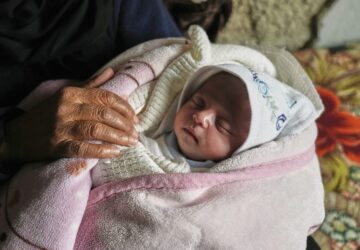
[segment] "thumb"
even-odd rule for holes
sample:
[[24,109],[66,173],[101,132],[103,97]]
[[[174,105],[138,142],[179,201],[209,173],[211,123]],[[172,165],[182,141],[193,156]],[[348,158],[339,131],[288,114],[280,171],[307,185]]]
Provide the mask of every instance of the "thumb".
[[98,75],[88,81],[84,86],[84,88],[95,88],[100,86],[113,77],[114,73],[113,69],[111,68],[107,68]]

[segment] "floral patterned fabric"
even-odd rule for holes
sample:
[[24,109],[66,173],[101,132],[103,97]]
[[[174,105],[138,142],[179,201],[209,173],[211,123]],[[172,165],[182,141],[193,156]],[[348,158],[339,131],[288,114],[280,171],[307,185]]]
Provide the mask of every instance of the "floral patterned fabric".
[[341,51],[333,52],[327,49],[308,49],[296,52],[295,55],[302,64],[316,86],[325,107],[325,111],[317,121],[319,132],[316,142],[316,147],[319,158],[325,191],[325,199],[326,215],[325,220],[320,229],[312,235],[322,249],[339,249],[343,250],[360,249],[360,43]]

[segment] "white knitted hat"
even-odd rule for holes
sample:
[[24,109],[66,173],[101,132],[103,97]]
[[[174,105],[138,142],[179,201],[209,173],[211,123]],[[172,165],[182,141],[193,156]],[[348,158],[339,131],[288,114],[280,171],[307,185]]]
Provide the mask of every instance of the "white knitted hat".
[[310,100],[304,95],[273,77],[265,73],[257,72],[237,63],[225,64],[207,66],[200,69],[191,77],[184,87],[179,99],[177,109],[178,110],[183,104],[197,89],[201,87],[205,80],[219,72],[224,71],[238,77],[245,83],[249,98],[251,110],[251,118],[250,127],[247,139],[234,153],[235,154],[245,150],[272,140],[278,137],[301,132],[313,122],[316,118],[316,113],[315,108]]

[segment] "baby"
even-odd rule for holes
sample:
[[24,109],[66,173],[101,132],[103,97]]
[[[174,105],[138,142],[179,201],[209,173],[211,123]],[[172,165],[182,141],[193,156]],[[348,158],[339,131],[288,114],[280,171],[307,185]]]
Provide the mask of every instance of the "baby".
[[[184,163],[188,167],[163,169],[163,172],[184,172],[207,171],[218,162],[239,153],[272,140],[278,137],[302,131],[308,125],[315,111],[313,105],[307,97],[272,77],[263,73],[254,71],[242,65],[235,63],[203,67],[194,74],[185,85],[179,97],[175,100],[177,107],[175,111],[170,108],[163,122],[170,129],[165,129],[154,139],[143,135],[139,136],[141,144],[155,156],[152,160],[156,162],[156,157],[162,157],[179,163]],[[157,170],[146,170],[148,164],[142,169],[136,164],[124,164],[129,161],[124,153],[119,159],[111,161],[111,166],[101,163],[93,170],[93,177],[94,185],[99,185],[114,180],[133,176],[158,172]],[[132,158],[141,158],[138,156]]]
[[243,144],[248,135],[250,126],[251,112],[248,94],[244,82],[239,78],[227,72],[223,71],[209,77],[203,84],[181,107],[176,114],[174,124],[174,131],[180,151],[187,157],[193,160],[200,161],[210,160],[215,161],[219,161],[231,156],[233,152]]
[[309,99],[302,94],[268,75],[251,70],[240,64],[224,64],[215,66],[208,66],[197,71],[184,88],[178,102],[178,110],[174,119],[173,128],[179,151],[187,158],[198,161],[211,161],[215,162],[223,160],[248,149],[257,146],[281,136],[300,132],[306,127],[314,114],[315,110]]

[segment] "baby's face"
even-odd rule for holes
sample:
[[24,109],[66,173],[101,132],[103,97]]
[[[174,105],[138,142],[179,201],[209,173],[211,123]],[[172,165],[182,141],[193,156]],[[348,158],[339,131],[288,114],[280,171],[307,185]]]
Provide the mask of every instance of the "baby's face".
[[243,82],[238,78],[228,73],[222,72],[207,79],[200,89],[195,92],[190,99],[186,101],[176,114],[174,125],[174,131],[176,135],[180,149],[185,156],[194,160],[209,160],[218,161],[227,158],[244,142],[247,137],[250,125],[251,111],[247,91]]

